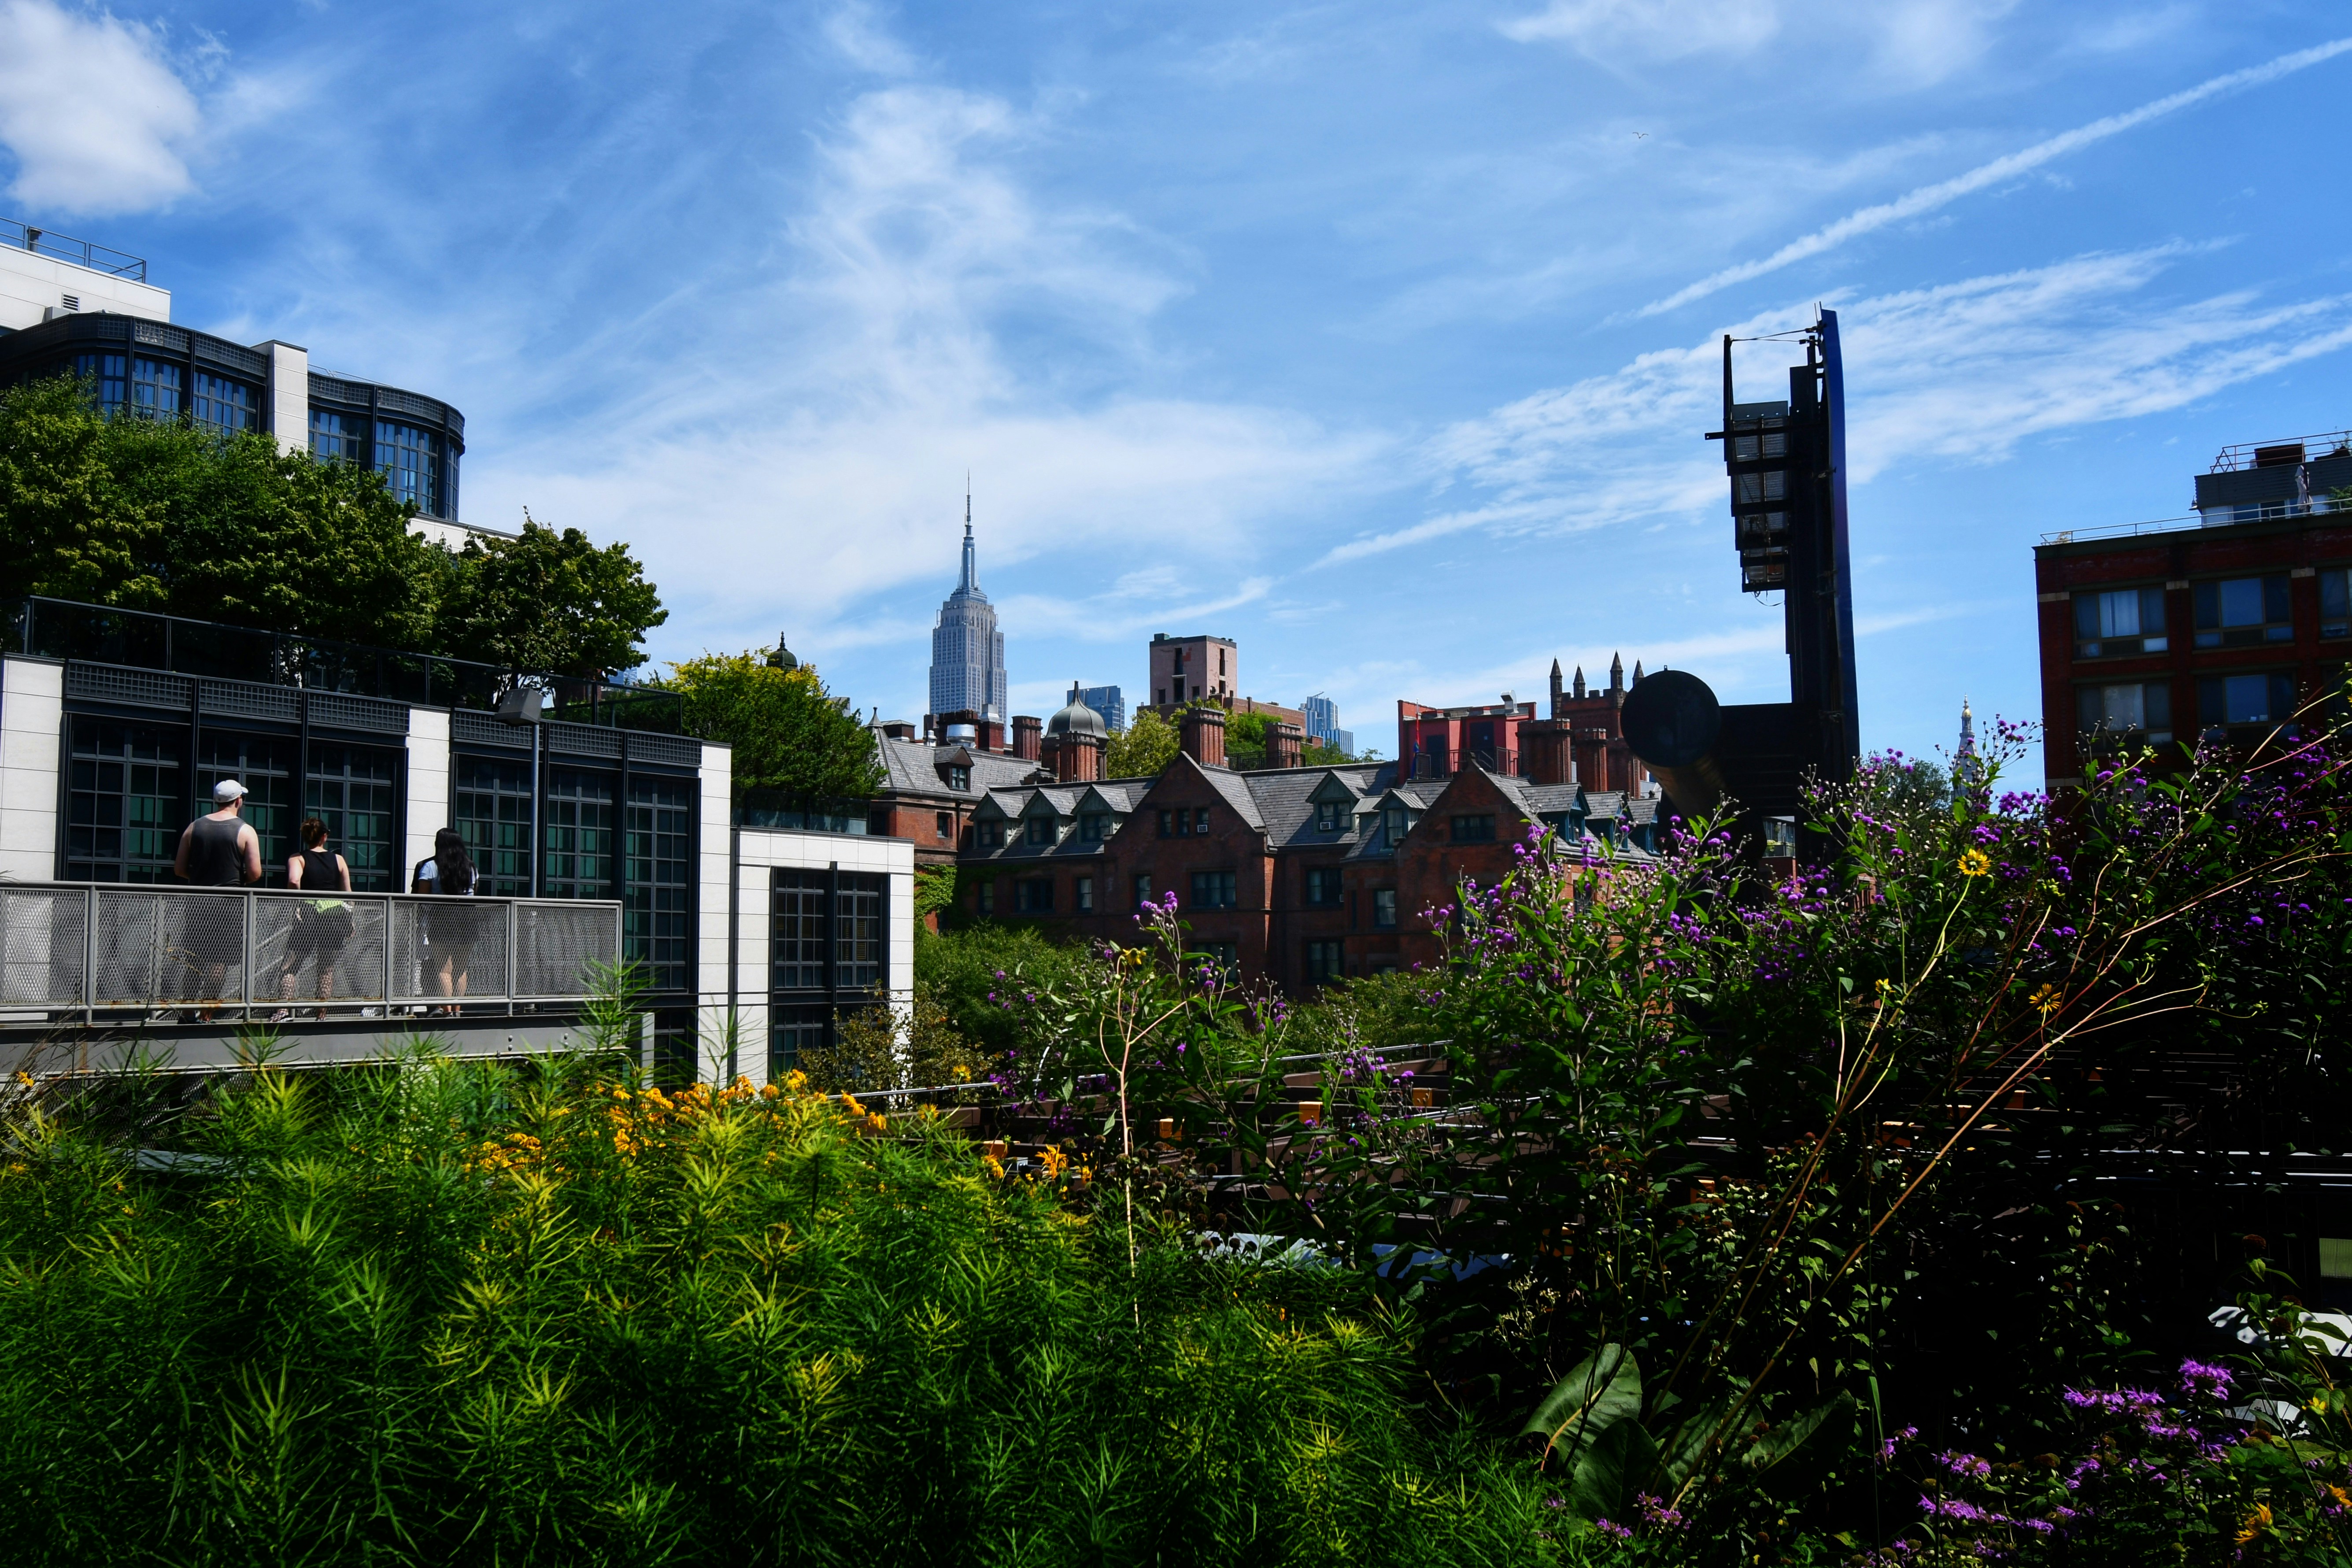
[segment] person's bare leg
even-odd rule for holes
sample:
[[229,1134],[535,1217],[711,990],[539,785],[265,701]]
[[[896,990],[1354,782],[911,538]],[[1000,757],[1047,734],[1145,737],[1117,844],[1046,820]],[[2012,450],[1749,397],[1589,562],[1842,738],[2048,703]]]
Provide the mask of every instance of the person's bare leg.
[[[318,995],[321,1003],[332,1002],[335,996],[335,973],[332,964],[322,960],[319,965],[318,986]],[[323,1019],[326,1015],[323,1005],[314,1012],[314,1016]]]

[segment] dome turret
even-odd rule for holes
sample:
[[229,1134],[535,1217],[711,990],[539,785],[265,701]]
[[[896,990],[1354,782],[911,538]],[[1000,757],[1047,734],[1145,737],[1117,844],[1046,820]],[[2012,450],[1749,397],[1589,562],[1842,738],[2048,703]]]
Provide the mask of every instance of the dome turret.
[[769,668],[791,671],[800,668],[800,661],[788,648],[785,638],[780,635],[779,642],[775,648],[768,652],[765,662]]
[[1082,699],[1074,694],[1068,705],[1053,715],[1046,724],[1045,732],[1051,736],[1073,735],[1092,737],[1098,740],[1108,740],[1108,728],[1101,716],[1085,704]]

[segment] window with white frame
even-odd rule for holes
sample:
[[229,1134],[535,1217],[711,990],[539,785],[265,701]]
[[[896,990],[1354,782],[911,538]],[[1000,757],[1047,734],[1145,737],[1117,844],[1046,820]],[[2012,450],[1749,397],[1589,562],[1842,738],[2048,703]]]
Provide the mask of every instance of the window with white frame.
[[2293,717],[2295,706],[2294,677],[2284,672],[2259,672],[2200,678],[2198,682],[2200,721],[2206,726],[2221,726],[2284,723]]
[[2263,576],[2203,581],[2193,584],[2195,646],[2200,648],[2242,647],[2293,641],[2289,578],[2283,573]]
[[2157,745],[2170,744],[2173,730],[2168,683],[2158,681],[2088,685],[2077,689],[2077,727],[2087,735],[2108,742],[2142,741]]
[[2158,585],[2119,590],[2075,593],[2074,599],[2076,657],[2084,658],[2115,657],[2168,651],[2165,613],[2164,590]]

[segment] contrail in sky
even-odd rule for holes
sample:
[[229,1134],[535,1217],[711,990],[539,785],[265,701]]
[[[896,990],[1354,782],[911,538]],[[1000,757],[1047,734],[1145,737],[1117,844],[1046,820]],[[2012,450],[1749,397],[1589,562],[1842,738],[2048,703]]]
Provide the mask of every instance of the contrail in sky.
[[2352,51],[2352,37],[2284,55],[2268,62],[2221,76],[2127,111],[2103,118],[1939,183],[1919,188],[1892,201],[1861,209],[1788,245],[1766,258],[1727,268],[1641,309],[1636,315],[1646,317],[1667,311],[1730,286],[1770,272],[1830,249],[1851,238],[1937,208],[1958,198],[2175,111],[2225,93],[2273,80]]

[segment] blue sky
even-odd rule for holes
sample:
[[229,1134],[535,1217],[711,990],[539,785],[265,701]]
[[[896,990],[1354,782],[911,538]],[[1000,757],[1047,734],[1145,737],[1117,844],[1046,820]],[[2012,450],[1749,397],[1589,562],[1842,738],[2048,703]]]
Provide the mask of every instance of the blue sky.
[[1785,329],[1831,303],[1846,329],[1864,739],[1872,749],[1947,746],[1964,695],[1983,713],[2038,719],[2031,545],[2046,530],[2184,515],[2192,478],[2222,445],[2352,426],[2352,12],[2309,1],[1528,0],[1448,5],[597,5],[128,4],[111,11],[0,0],[0,211],[143,255],[189,325],[306,343],[317,364],[446,397],[467,415],[467,519],[502,527],[533,516],[632,543],[672,607],[656,657],[790,641],[861,708],[919,714],[932,615],[954,579],[966,469],[1019,711],[1050,712],[1070,679],[1139,687],[1153,631],[1237,637],[1249,693],[1287,704],[1326,691],[1362,742],[1393,750],[1393,703],[1539,694],[1552,658],[1598,675],[1612,653],[1699,672],[1729,701],[1785,696],[1778,609],[1739,595],[1713,429],[1717,334]]

